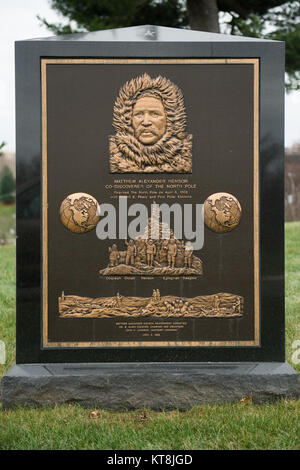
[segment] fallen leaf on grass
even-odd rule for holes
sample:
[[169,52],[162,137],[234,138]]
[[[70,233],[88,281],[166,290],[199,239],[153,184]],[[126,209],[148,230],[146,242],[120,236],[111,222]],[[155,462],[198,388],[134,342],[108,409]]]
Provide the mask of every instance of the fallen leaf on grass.
[[144,412],[139,416],[139,420],[142,421],[147,419],[148,417],[147,413],[145,412]]
[[89,415],[91,419],[98,419],[100,416],[100,412],[97,410],[90,412],[90,415]]
[[250,397],[246,398],[242,398],[240,401],[241,404],[252,404],[252,398]]

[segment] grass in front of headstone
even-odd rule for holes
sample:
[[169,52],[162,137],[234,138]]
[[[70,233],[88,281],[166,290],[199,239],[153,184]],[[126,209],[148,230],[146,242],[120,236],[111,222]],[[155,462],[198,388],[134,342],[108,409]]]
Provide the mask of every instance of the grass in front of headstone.
[[[198,406],[189,411],[154,412],[147,410],[116,412],[85,409],[79,406],[63,406],[52,409],[19,409],[12,411],[0,411],[0,449],[171,449],[300,449],[300,401],[285,400],[272,404],[258,405],[252,404],[250,399],[240,403],[209,406]],[[292,355],[297,358],[295,354],[295,341],[300,340],[299,310],[300,306],[300,223],[288,223],[286,227],[286,327],[287,361],[300,373],[300,364],[292,363]],[[0,366],[0,375],[4,374],[14,362],[15,326],[15,246],[2,246],[0,250],[0,339],[4,340],[7,346],[7,362],[5,366]]]
[[248,404],[198,406],[187,412],[172,411],[168,412],[139,411],[125,412],[116,412],[100,411],[96,418],[91,417],[91,411],[77,406],[64,406],[53,409],[31,410],[21,410],[2,412],[0,431],[0,449],[114,449],[150,449],[186,449],[299,449],[299,422],[300,402],[284,401],[276,404],[259,406]]

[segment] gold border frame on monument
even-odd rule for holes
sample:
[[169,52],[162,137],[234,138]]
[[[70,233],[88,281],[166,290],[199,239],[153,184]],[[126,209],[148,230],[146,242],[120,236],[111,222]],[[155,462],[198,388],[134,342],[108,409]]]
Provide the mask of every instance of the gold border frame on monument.
[[[43,294],[42,309],[42,348],[78,348],[109,347],[113,348],[122,347],[226,347],[239,347],[260,346],[260,300],[259,277],[259,59],[251,58],[243,59],[41,59],[42,122],[42,266],[42,290]],[[132,341],[112,342],[108,341],[102,342],[97,341],[87,342],[48,342],[48,225],[47,208],[48,204],[47,191],[47,70],[47,64],[173,64],[253,64],[254,84],[254,140],[253,145],[254,149],[253,180],[254,211],[253,215],[254,223],[254,339],[250,341],[173,341],[165,342]]]

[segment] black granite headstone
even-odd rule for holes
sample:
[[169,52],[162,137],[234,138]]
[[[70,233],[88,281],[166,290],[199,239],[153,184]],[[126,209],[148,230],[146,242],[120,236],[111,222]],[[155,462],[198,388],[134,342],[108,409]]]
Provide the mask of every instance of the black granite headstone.
[[[265,397],[270,373],[277,384],[288,378],[276,396],[297,396],[298,377],[288,365],[283,369],[266,366],[253,373],[258,363],[284,363],[284,240],[283,149],[284,46],[281,42],[151,26],[137,27],[16,42],[17,169],[17,365],[3,380],[3,399],[6,407],[18,404],[40,404],[38,398],[28,399],[37,383],[50,387],[48,404],[55,403],[55,387],[66,386],[68,401],[83,393],[85,403],[97,402],[95,396],[86,395],[95,368],[95,387],[100,389],[99,375],[110,381],[109,367],[98,363],[114,363],[112,380],[122,388],[127,379],[155,376],[158,384],[172,382],[177,372],[189,390],[191,382],[201,388],[210,374],[217,374],[216,398],[223,376],[227,376],[229,400],[246,394],[245,383],[251,383],[249,394]],[[143,234],[156,224],[160,233],[164,228],[156,205],[179,205],[183,213],[185,208],[204,203],[204,245],[191,251],[187,234],[165,241],[160,235],[151,242],[122,233],[121,219],[128,216],[126,207],[143,203],[150,215]],[[100,239],[97,223],[107,215],[104,203],[116,207],[116,238]],[[20,403],[13,392],[19,386],[29,392]],[[236,377],[240,376],[241,392],[232,389],[228,375],[236,385]],[[78,363],[75,374],[70,365],[62,371],[57,363]],[[48,373],[38,372],[25,364],[40,364]],[[154,407],[166,406],[158,401],[144,399]],[[187,402],[173,400],[171,406],[185,407]],[[203,371],[199,363],[216,363]],[[192,367],[192,378],[185,380],[187,368]],[[74,390],[80,374],[81,389]],[[171,217],[170,228],[174,230],[175,222]],[[142,406],[138,399],[132,406]],[[142,363],[158,363],[150,367]],[[190,403],[198,403],[194,395]]]

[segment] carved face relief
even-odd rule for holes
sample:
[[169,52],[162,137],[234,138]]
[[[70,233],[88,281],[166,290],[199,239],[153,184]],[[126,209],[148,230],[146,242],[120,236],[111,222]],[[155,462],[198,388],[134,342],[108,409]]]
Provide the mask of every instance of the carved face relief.
[[136,138],[144,145],[150,145],[154,144],[164,135],[166,128],[166,114],[161,100],[153,96],[145,96],[138,99],[133,109],[132,119],[132,123],[135,133]]
[[186,133],[186,116],[183,95],[180,89],[168,79],[159,75],[153,79],[146,73],[128,81],[120,88],[119,93],[114,105],[113,118],[113,126],[116,134],[109,137],[110,167],[111,173],[192,173],[192,135]]

